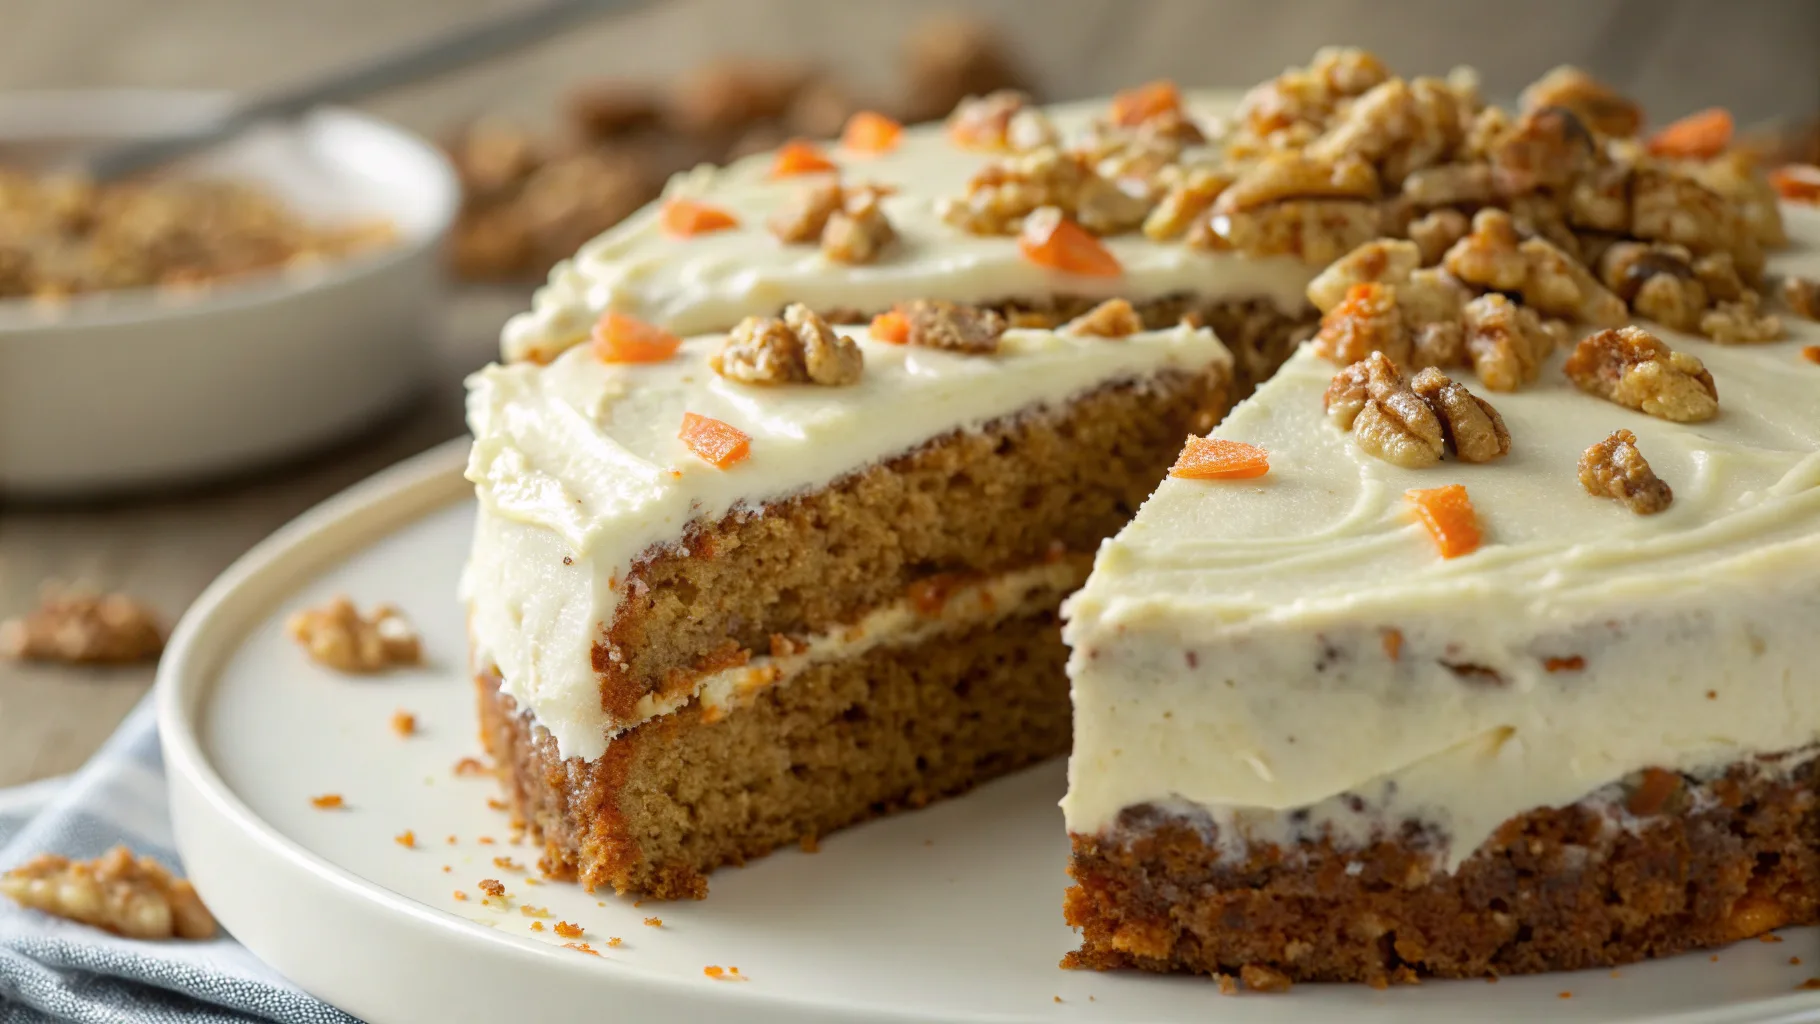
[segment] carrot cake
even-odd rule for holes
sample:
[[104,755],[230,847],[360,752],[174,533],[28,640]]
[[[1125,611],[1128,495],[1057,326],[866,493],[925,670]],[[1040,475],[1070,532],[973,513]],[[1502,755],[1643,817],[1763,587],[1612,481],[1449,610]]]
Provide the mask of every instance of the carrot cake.
[[[1440,245],[1417,238],[1374,241],[1324,271],[1307,293],[1325,315],[1315,337],[1208,438],[1195,438],[1131,524],[1099,550],[1089,583],[1065,605],[1075,729],[1064,813],[1074,849],[1065,916],[1083,935],[1069,965],[1239,975],[1271,987],[1289,980],[1390,981],[1603,967],[1820,921],[1820,688],[1812,684],[1820,594],[1820,324],[1820,210],[1777,204],[1762,175],[1727,151],[1728,122],[1711,111],[1639,141],[1639,112],[1575,73],[1557,72],[1530,89],[1524,112],[1475,115],[1468,132],[1402,177],[1401,195],[1425,221],[1446,210],[1454,226]],[[1363,92],[1343,113],[1296,120],[1313,151],[1376,109],[1383,154],[1410,152],[1412,82]],[[1276,116],[1299,71],[1253,95],[1250,117]]]

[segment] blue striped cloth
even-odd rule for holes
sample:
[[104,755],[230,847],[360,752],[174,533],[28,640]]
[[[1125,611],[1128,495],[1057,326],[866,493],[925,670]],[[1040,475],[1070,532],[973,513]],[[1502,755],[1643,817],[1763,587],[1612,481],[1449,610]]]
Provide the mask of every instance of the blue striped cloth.
[[[287,1024],[359,1024],[355,1019],[311,997],[273,972],[225,934],[209,942],[150,942],[129,940],[23,908],[0,896],[0,1024],[70,1021],[92,1024],[237,1024],[272,1021]],[[47,851],[86,860],[120,843],[178,869],[169,820],[162,765],[150,700],[140,705],[88,765],[72,776],[0,791],[0,872]]]

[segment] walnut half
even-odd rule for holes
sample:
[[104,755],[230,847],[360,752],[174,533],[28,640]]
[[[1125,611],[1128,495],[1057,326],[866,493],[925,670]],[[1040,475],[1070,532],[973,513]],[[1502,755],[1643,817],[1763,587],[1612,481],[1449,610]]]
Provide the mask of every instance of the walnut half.
[[1411,389],[1429,405],[1442,425],[1446,444],[1463,461],[1477,463],[1488,462],[1508,454],[1511,444],[1510,434],[1500,415],[1492,405],[1474,395],[1463,385],[1453,381],[1437,369],[1431,367],[1421,371],[1411,382]]
[[1373,351],[1365,358],[1346,367],[1334,377],[1323,399],[1330,418],[1339,429],[1351,431],[1362,451],[1403,468],[1423,468],[1439,462],[1444,449],[1445,431],[1433,408],[1406,383],[1388,357],[1382,351]]
[[851,338],[837,335],[824,319],[800,303],[786,307],[782,317],[749,317],[737,324],[710,359],[710,367],[724,378],[750,384],[808,383],[833,386],[857,383],[863,372],[863,353]]
[[1657,417],[1677,422],[1698,422],[1713,418],[1718,412],[1716,387],[1711,375],[1695,356],[1675,351],[1643,329],[1629,326],[1599,331],[1581,340],[1564,364],[1564,372],[1581,389]]
[[1621,429],[1584,451],[1578,465],[1579,480],[1587,492],[1596,497],[1617,499],[1637,515],[1657,514],[1672,503],[1672,488],[1658,478],[1637,447],[1635,435],[1630,430]]
[[42,854],[0,876],[0,891],[23,906],[103,929],[133,939],[160,940],[174,938],[197,940],[214,937],[217,925],[189,882],[175,877],[151,857],[135,857],[125,846],[118,846],[93,861],[72,861],[60,855]]

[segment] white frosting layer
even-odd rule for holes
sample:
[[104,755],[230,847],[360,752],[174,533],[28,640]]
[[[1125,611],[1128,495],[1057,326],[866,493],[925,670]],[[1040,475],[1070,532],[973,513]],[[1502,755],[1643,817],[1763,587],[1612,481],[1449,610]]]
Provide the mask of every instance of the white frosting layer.
[[[1324,419],[1321,396],[1336,368],[1304,350],[1222,424],[1216,435],[1269,448],[1271,472],[1255,481],[1165,481],[1128,528],[1101,549],[1091,581],[1067,606],[1076,727],[1065,812],[1071,832],[1094,833],[1112,824],[1122,808],[1151,802],[1210,813],[1229,843],[1245,834],[1276,842],[1330,824],[1342,838],[1363,839],[1387,818],[1419,817],[1451,835],[1450,866],[1468,857],[1500,822],[1531,808],[1569,804],[1604,784],[1650,765],[1690,770],[1820,742],[1820,423],[1820,370],[1798,352],[1820,342],[1820,325],[1787,314],[1788,341],[1731,348],[1647,326],[1675,349],[1698,355],[1715,377],[1722,412],[1708,423],[1672,424],[1577,391],[1561,374],[1559,353],[1536,384],[1512,395],[1487,392],[1469,372],[1460,379],[1501,411],[1513,438],[1511,455],[1494,463],[1405,470],[1370,456]],[[1649,517],[1586,494],[1576,478],[1580,452],[1620,427],[1632,430],[1655,472],[1675,489],[1671,508]],[[1465,484],[1487,536],[1478,552],[1444,561],[1407,509],[1405,489]],[[1772,259],[1771,271],[1820,275],[1820,211],[1789,209],[1796,248]],[[1584,669],[1548,671],[1547,660],[1579,657]],[[1366,798],[1368,813],[1349,811],[1343,793]],[[1402,636],[1397,657],[1383,641],[1389,629]],[[1312,807],[1304,825],[1279,812]]]
[[[848,387],[746,385],[718,377],[706,362],[721,336],[687,339],[673,360],[654,364],[605,364],[586,345],[571,349],[546,367],[525,363],[489,367],[469,378],[468,419],[475,441],[468,469],[481,503],[472,555],[463,582],[478,659],[498,665],[507,691],[551,732],[565,756],[597,757],[613,733],[665,709],[652,706],[627,721],[614,721],[603,708],[591,650],[615,615],[623,582],[635,559],[655,548],[679,544],[687,524],[806,492],[957,430],[975,429],[1004,417],[1052,408],[1113,381],[1141,381],[1170,370],[1197,372],[1232,359],[1208,330],[1180,327],[1113,340],[1028,330],[1007,331],[997,356],[973,356],[873,341],[864,327],[842,327],[865,352],[863,379]],[[750,457],[723,471],[696,459],[677,437],[685,411],[722,420],[751,435]]]
[[[1185,291],[1207,298],[1261,297],[1288,311],[1304,306],[1302,291],[1315,270],[1292,258],[1254,259],[1235,252],[1206,252],[1175,243],[1158,244],[1135,232],[1103,240],[1125,269],[1119,278],[1082,277],[1049,271],[1021,256],[1015,237],[970,235],[939,220],[936,201],[963,193],[969,179],[1001,154],[969,151],[952,144],[939,124],[906,129],[896,150],[877,156],[854,154],[831,142],[825,150],[847,182],[888,184],[899,190],[882,201],[899,240],[874,263],[855,266],[827,260],[815,245],[783,245],[765,225],[806,184],[827,180],[827,175],[772,179],[772,155],[759,154],[723,168],[704,166],[671,179],[665,195],[699,199],[734,214],[741,227],[687,238],[670,237],[661,229],[657,204],[648,207],[583,247],[576,257],[555,266],[530,311],[513,318],[503,335],[506,358],[559,349],[586,335],[603,309],[615,309],[686,334],[726,328],[748,314],[774,314],[790,301],[825,308],[878,310],[912,297],[971,302],[1067,293],[1095,297],[1121,296],[1136,301]],[[1051,109],[1064,141],[1078,137],[1107,109],[1103,100]],[[1209,119],[1233,105],[1231,94],[1201,94],[1188,99],[1189,110]]]

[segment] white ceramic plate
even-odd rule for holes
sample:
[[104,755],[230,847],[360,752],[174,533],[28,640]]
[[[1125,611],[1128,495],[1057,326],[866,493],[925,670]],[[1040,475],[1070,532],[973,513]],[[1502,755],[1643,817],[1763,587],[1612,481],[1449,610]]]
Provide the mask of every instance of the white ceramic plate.
[[[317,221],[387,218],[397,227],[397,244],[322,265],[255,275],[187,296],[142,289],[84,295],[51,310],[23,299],[0,299],[0,492],[45,496],[94,493],[213,476],[345,436],[396,408],[420,386],[429,363],[428,332],[441,289],[437,250],[457,208],[458,190],[451,168],[435,148],[375,117],[330,107],[294,122],[264,127],[169,171],[255,182]],[[218,92],[99,91],[0,95],[0,145],[141,138],[192,130],[222,115],[232,98]]]
[[[455,585],[473,515],[458,441],[392,470],[315,510],[246,556],[203,596],[180,625],[160,669],[160,714],[179,846],[191,876],[223,923],[258,955],[308,990],[376,1024],[522,1020],[962,1021],[1439,1022],[1505,1020],[1715,1022],[1820,1020],[1820,993],[1796,988],[1820,970],[1820,929],[1789,930],[1778,943],[1759,942],[1608,972],[1428,984],[1379,992],[1358,986],[1300,985],[1287,995],[1222,997],[1207,979],[1061,971],[1056,962],[1075,942],[1059,915],[1067,847],[1056,802],[1064,782],[1060,763],[1037,768],[951,801],[831,836],[814,855],[791,850],[713,876],[705,902],[644,904],[561,884],[532,885],[527,874],[492,858],[535,859],[531,850],[509,844],[506,815],[487,806],[494,783],[453,773],[457,759],[479,753]],[[286,611],[345,592],[362,603],[397,602],[424,631],[430,666],[372,680],[338,676],[308,664],[281,631]],[[550,929],[560,920],[583,925],[598,958],[565,948]],[[507,885],[509,907],[483,906],[477,882],[490,877]],[[399,708],[418,715],[420,735],[400,739],[388,724]],[[341,793],[347,810],[315,810],[311,796]],[[744,982],[709,980],[706,966],[738,967]],[[416,834],[414,850],[394,841],[407,828]],[[520,905],[548,908],[549,918],[525,916]]]

